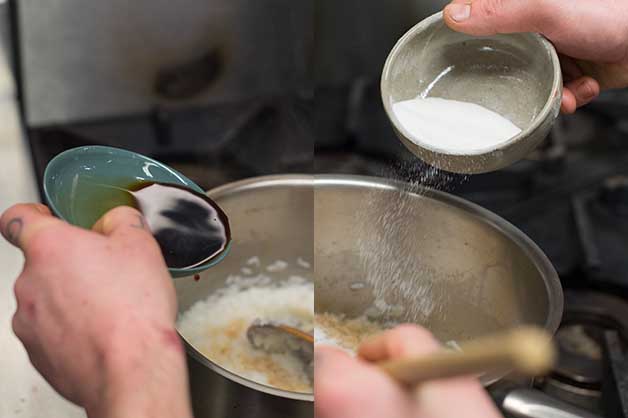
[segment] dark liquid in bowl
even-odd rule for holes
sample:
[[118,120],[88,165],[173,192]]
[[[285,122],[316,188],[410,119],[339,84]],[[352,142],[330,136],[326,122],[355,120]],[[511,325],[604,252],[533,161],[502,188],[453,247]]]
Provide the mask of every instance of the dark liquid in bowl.
[[136,201],[138,209],[143,213],[150,228],[160,246],[167,265],[172,268],[191,268],[211,260],[221,255],[225,250],[231,238],[227,216],[212,199],[203,194],[193,192],[186,188],[168,184],[143,182],[130,188]]
[[140,210],[159,245],[168,267],[184,269],[195,267],[218,257],[224,253],[231,239],[230,229],[227,216],[214,201],[205,195],[177,185],[146,181],[141,181],[125,185],[96,185],[90,181],[85,183],[84,193],[79,193],[80,199],[76,199],[74,206],[77,212],[90,214],[91,218],[80,222],[81,226],[91,227],[96,220],[113,207],[124,205],[132,206]]

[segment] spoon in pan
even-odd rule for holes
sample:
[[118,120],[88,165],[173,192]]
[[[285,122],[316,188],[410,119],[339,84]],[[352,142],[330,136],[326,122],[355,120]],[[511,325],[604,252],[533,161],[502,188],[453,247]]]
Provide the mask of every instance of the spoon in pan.
[[[402,384],[413,385],[430,380],[467,375],[477,375],[491,369],[510,369],[519,374],[526,376],[539,376],[550,370],[556,359],[556,353],[551,337],[547,332],[536,327],[526,326],[480,338],[461,344],[459,350],[443,349],[432,354],[413,358],[409,357],[377,363],[377,367]],[[308,374],[312,380],[314,343],[312,335],[286,325],[271,323],[263,323],[258,320],[249,327],[247,335],[253,347],[272,353],[294,352],[307,364]]]
[[262,350],[269,353],[292,353],[302,360],[306,372],[310,380],[313,381],[313,369],[314,339],[312,335],[293,327],[278,323],[270,322],[264,322],[258,319],[251,324],[247,331],[247,337],[250,343],[254,348]]

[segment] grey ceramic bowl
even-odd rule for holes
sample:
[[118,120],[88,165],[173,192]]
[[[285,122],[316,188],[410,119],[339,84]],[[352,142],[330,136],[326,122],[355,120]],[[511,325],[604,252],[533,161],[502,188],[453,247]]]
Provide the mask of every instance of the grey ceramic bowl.
[[[440,12],[424,20],[411,29],[399,40],[390,53],[384,67],[381,82],[381,91],[384,107],[398,136],[410,151],[431,165],[453,172],[472,174],[493,171],[511,164],[525,157],[546,137],[559,111],[562,97],[562,76],[557,54],[551,43],[538,34],[528,33],[474,37],[456,32],[447,27]],[[420,95],[475,103],[505,116],[523,131],[497,148],[470,155],[452,154],[424,143],[419,139],[409,140],[410,135],[397,120],[391,106],[398,101],[414,98]]]

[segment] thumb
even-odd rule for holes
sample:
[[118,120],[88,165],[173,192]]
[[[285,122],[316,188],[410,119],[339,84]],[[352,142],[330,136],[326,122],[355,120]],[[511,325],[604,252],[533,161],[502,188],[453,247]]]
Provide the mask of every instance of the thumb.
[[551,2],[540,0],[455,0],[445,8],[443,15],[446,24],[453,30],[477,36],[483,36],[501,33],[530,32],[544,33],[544,26],[549,26],[548,17],[553,16],[550,12]]
[[148,226],[141,212],[129,206],[120,206],[111,210],[105,214],[92,226],[92,230],[106,236],[114,238],[117,237],[127,240],[134,237],[144,240],[151,236]]
[[0,231],[7,241],[27,253],[30,246],[33,241],[32,237],[39,231],[51,227],[57,227],[61,225],[66,225],[60,220],[52,216],[50,210],[43,204],[18,204],[13,206],[5,211],[0,218]]
[[404,391],[399,388],[395,382],[375,367],[357,359],[352,358],[344,352],[334,348],[322,346],[315,347],[314,414],[316,418],[357,418],[410,417],[409,401]]
[[128,206],[119,206],[104,214],[92,227],[93,231],[105,236],[116,242],[128,248],[137,250],[138,249],[146,256],[154,257],[153,262],[159,258],[165,267],[165,263],[162,256],[163,254],[156,240],[152,234],[146,220],[140,211]]

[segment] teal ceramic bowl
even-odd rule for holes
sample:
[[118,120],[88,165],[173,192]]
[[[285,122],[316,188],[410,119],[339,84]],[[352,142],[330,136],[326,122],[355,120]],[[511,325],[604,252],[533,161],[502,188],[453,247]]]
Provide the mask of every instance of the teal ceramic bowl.
[[[206,193],[203,189],[179,172],[157,161],[137,153],[117,148],[102,146],[87,146],[68,150],[54,157],[45,169],[43,186],[45,197],[50,208],[55,215],[71,224],[89,229],[107,210],[125,203],[104,197],[107,189],[103,189],[101,185],[110,185],[120,187],[143,181],[152,181],[180,185],[200,193]],[[230,250],[231,242],[221,255],[206,263],[193,268],[185,269],[169,268],[171,275],[176,278],[190,276],[205,270],[220,262]],[[85,201],[93,193],[94,187],[100,187],[99,199],[94,199],[90,202]],[[79,199],[83,199],[81,206],[81,210],[77,210]]]

